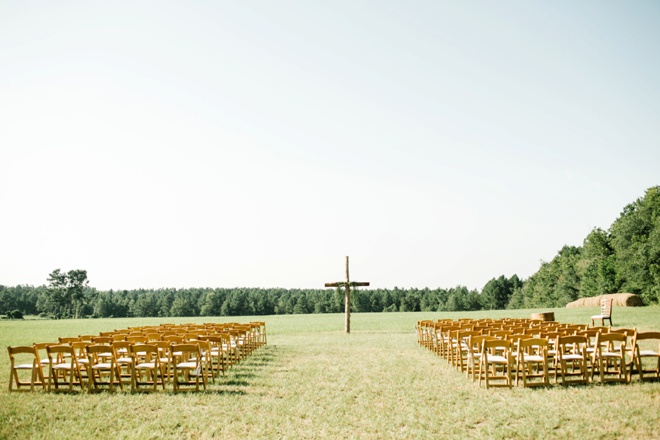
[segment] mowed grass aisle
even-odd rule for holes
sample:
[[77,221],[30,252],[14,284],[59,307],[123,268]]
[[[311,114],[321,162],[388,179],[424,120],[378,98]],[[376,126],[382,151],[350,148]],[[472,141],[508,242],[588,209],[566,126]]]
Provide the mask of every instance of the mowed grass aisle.
[[[414,325],[418,319],[469,316],[476,314],[394,313],[393,314],[353,314],[353,332],[349,335],[342,333],[343,319],[342,315],[306,315],[265,317],[269,334],[268,344],[213,385],[205,393],[177,395],[168,392],[149,395],[121,393],[83,394],[7,393],[8,369],[6,346],[140,324],[159,322],[164,320],[103,320],[0,322],[0,339],[2,343],[0,407],[0,438],[46,438],[111,436],[117,438],[474,438],[658,438],[660,384],[598,385],[565,388],[556,386],[545,389],[482,389],[427,350],[417,346]],[[656,307],[639,309],[621,321],[642,319],[639,327],[648,328],[660,309]],[[501,312],[497,316],[528,316],[528,311]],[[225,318],[203,318],[195,321],[230,321]],[[561,316],[569,312],[557,310],[558,320],[569,322]],[[167,322],[191,322],[189,318]],[[250,318],[233,318],[246,323]]]

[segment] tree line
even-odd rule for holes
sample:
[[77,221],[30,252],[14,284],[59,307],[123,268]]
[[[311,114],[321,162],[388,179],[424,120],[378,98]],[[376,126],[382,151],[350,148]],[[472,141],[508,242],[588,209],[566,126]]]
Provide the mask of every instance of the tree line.
[[[99,291],[95,288],[85,287],[77,307],[78,315],[93,318],[124,317],[228,316],[325,313],[344,313],[344,291],[336,289],[229,288],[149,289]],[[481,303],[486,296],[481,296],[478,291],[459,286],[451,289],[405,289],[401,288],[358,290],[352,292],[351,311],[356,312],[441,311],[478,310],[492,305]],[[51,298],[52,294],[48,286],[35,287],[21,285],[13,287],[0,286],[0,311],[7,313],[17,309],[23,314],[40,314],[44,317],[61,318],[72,318],[77,315],[56,305]],[[492,306],[499,301],[493,298]]]
[[583,297],[589,297],[611,293],[625,292],[639,295],[645,304],[658,304],[660,300],[660,185],[647,189],[644,196],[627,205],[608,230],[594,228],[584,240],[582,246],[564,246],[550,262],[543,262],[539,270],[524,282],[524,288],[514,294],[509,303],[510,308],[529,308],[541,306],[563,307],[567,303]]
[[[594,228],[584,240],[582,246],[564,246],[550,262],[542,262],[538,271],[523,281],[517,275],[494,278],[487,282],[480,291],[462,286],[432,289],[403,288],[354,290],[350,309],[355,312],[460,311],[548,307],[562,307],[578,298],[618,292],[637,293],[647,305],[660,303],[660,185],[648,189],[643,197],[626,206],[608,230]],[[230,316],[320,313],[344,313],[344,293],[335,289],[228,288],[148,289],[100,291],[89,286],[85,270],[62,271],[56,268],[48,277],[49,284],[37,287],[24,285],[10,287],[0,285],[0,314],[11,317],[37,314],[54,318],[91,317],[95,318],[120,317]]]

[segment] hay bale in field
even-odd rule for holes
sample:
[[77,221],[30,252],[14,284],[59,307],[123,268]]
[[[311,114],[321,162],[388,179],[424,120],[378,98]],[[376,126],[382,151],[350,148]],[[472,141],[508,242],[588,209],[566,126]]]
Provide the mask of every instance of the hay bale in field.
[[554,321],[555,317],[554,312],[541,312],[539,313],[532,313],[531,315],[531,319],[533,320],[548,321]]
[[587,298],[581,298],[577,300],[569,303],[565,306],[568,308],[584,307],[585,305],[585,299]]
[[613,299],[613,306],[630,307],[635,307],[644,305],[641,299],[638,295],[630,293],[617,293],[615,294],[609,294],[586,298],[581,298],[566,305],[567,308],[584,307],[600,307],[601,299],[605,298],[609,299]]

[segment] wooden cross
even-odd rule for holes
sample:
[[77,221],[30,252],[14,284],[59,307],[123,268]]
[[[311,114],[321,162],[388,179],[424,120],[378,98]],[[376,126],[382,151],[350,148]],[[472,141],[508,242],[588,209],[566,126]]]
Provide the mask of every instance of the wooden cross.
[[350,334],[350,297],[351,287],[364,286],[369,286],[369,282],[351,282],[349,275],[349,258],[350,257],[346,256],[346,281],[337,282],[329,283],[325,283],[325,287],[345,287],[345,332]]

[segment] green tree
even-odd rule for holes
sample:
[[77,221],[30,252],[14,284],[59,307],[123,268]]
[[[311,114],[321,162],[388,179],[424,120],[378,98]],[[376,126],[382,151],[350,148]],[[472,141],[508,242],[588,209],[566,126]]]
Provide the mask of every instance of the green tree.
[[481,302],[483,309],[490,310],[497,310],[506,308],[506,306],[512,293],[512,289],[509,280],[503,275],[498,278],[494,278],[488,281],[481,291]]
[[84,290],[88,285],[87,273],[86,270],[72,270],[68,272],[63,272],[59,269],[55,269],[48,277],[49,284],[47,294],[47,299],[44,305],[45,309],[44,312],[49,313],[58,318],[78,318],[84,305],[85,297]]
[[643,197],[626,206],[620,216],[613,224],[610,230],[612,247],[616,256],[615,264],[617,276],[623,290],[640,295],[644,301],[648,303],[660,301],[660,185],[648,189]]
[[211,291],[206,294],[203,302],[200,308],[200,314],[203,316],[216,316],[221,314],[222,303],[225,297],[219,293],[214,291]]
[[455,292],[450,294],[447,301],[445,305],[445,311],[460,311],[464,310],[463,306],[462,297],[460,293]]
[[13,289],[0,285],[0,314],[7,314],[16,307],[16,297],[14,294]]
[[614,293],[619,290],[619,285],[616,274],[616,259],[610,241],[611,241],[609,233],[599,228],[594,228],[584,240],[582,248],[582,257],[577,263],[577,270],[580,277],[580,297],[589,297],[596,296],[601,294]]
[[298,294],[297,297],[295,304],[292,310],[294,314],[306,314],[311,312],[306,296],[306,295],[302,294]]
[[525,300],[523,290],[521,286],[514,288],[508,304],[506,309],[520,309],[525,308]]
[[180,290],[175,293],[173,302],[172,303],[170,311],[170,316],[196,316],[194,308],[194,300],[192,296],[188,291],[184,290]]
[[580,247],[572,246],[564,246],[557,257],[553,261],[551,265],[555,270],[555,275],[557,278],[555,285],[555,291],[554,295],[555,301],[555,306],[563,306],[575,300],[579,297],[580,287],[580,279],[577,268],[577,263],[580,259],[582,250]]
[[101,292],[96,299],[94,306],[93,313],[93,317],[98,318],[105,318],[114,316],[113,304],[112,299],[112,291],[107,292]]
[[158,317],[158,305],[155,293],[151,292],[142,291],[137,294],[135,299],[129,312],[131,316],[140,317]]

